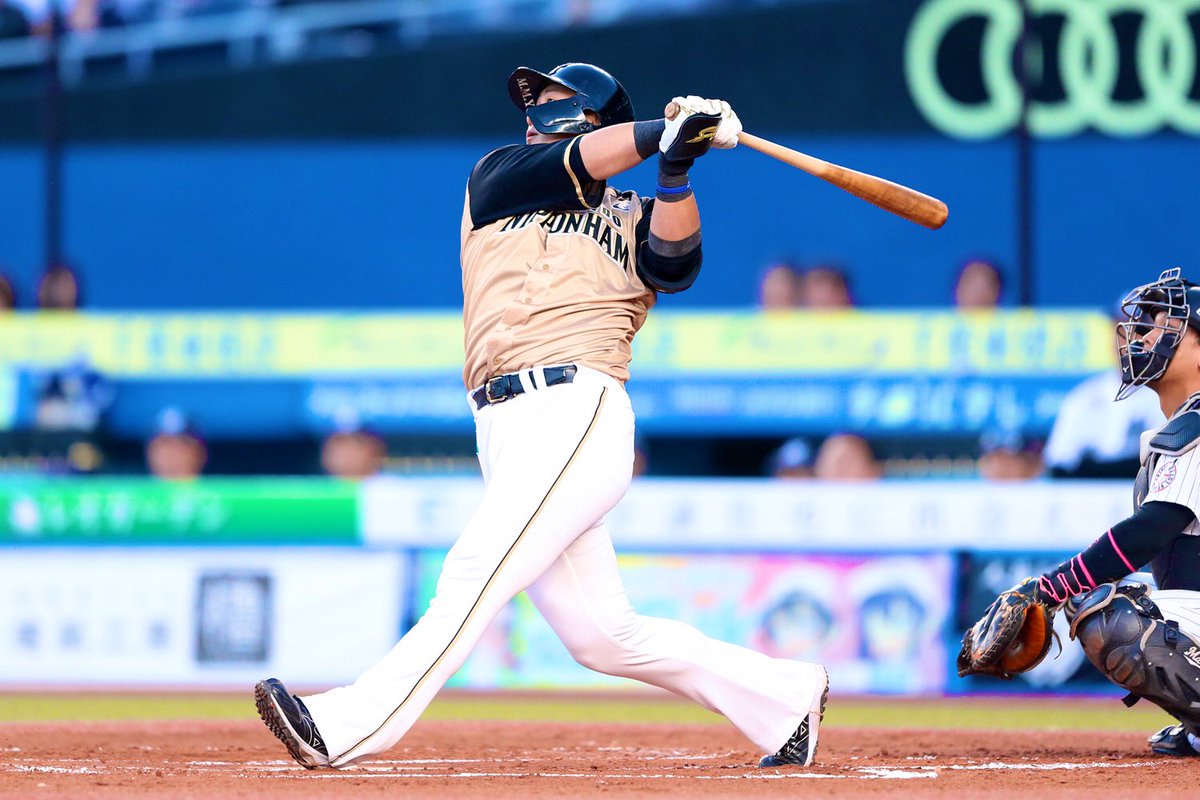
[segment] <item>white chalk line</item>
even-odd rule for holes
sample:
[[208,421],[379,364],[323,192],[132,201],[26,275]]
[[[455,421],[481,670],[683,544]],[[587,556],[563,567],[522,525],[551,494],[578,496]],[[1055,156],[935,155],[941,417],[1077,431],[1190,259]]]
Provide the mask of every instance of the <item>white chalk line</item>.
[[[117,773],[144,774],[151,771],[172,774],[225,774],[236,772],[252,777],[316,780],[407,779],[541,778],[556,779],[672,781],[685,780],[723,781],[736,780],[890,780],[937,779],[942,771],[1064,771],[1143,768],[1157,766],[1157,761],[1103,761],[1038,763],[994,761],[975,763],[936,763],[936,757],[919,757],[933,764],[914,764],[911,756],[905,764],[862,766],[838,773],[814,772],[787,768],[778,771],[758,770],[721,775],[696,774],[690,771],[704,769],[703,765],[683,764],[673,767],[671,772],[630,771],[618,772],[590,770],[585,772],[509,771],[444,771],[448,767],[471,764],[527,764],[537,759],[522,757],[498,758],[423,758],[378,760],[337,771],[307,771],[289,760],[276,759],[262,761],[196,760],[173,764],[168,762],[158,766],[97,764],[85,759],[65,758],[46,763],[30,758],[18,758],[0,766],[0,772],[52,775],[99,775]],[[682,754],[673,750],[671,755],[662,758],[677,761],[709,761],[728,758],[731,754]]]
[[1047,771],[1093,769],[1123,769],[1153,766],[1157,763],[1150,761],[1128,762],[1116,762],[1096,762],[1026,763],[990,762],[982,764],[946,765],[940,768],[944,769],[973,771],[978,770],[1020,770]]

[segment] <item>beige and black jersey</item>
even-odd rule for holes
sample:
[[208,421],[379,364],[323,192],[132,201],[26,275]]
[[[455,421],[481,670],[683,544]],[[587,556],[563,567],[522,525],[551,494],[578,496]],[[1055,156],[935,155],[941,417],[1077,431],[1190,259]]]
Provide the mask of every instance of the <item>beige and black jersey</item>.
[[465,350],[464,385],[473,390],[491,377],[540,365],[578,363],[627,381],[632,339],[641,327],[659,291],[677,291],[691,285],[695,271],[678,281],[665,281],[645,271],[650,216],[655,202],[630,192],[618,192],[587,175],[575,137],[550,144],[508,146],[489,153],[476,166],[468,182],[461,228],[461,259],[464,301]]

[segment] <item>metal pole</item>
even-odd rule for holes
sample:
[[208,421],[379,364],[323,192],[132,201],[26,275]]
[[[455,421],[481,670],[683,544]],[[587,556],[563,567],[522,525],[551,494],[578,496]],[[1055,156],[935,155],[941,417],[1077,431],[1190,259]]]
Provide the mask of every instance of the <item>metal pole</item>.
[[59,67],[60,41],[65,20],[57,4],[51,4],[50,29],[45,66],[43,133],[44,159],[44,269],[62,262],[62,155],[64,134],[62,120],[62,88]]
[[1017,47],[1015,69],[1021,92],[1021,111],[1016,133],[1017,188],[1016,195],[1016,215],[1018,298],[1020,305],[1027,306],[1034,304],[1035,258],[1035,200],[1034,193],[1035,171],[1033,141],[1028,122],[1031,103],[1031,82],[1033,67],[1032,48],[1036,46],[1028,0],[1021,0],[1022,28]]

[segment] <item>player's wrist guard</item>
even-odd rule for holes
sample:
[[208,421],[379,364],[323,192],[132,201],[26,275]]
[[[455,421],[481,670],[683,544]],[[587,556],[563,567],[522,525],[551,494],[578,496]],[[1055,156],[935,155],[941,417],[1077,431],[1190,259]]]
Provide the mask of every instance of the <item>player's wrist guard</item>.
[[658,119],[649,121],[638,121],[633,123],[633,131],[635,147],[640,158],[647,159],[659,151],[659,143],[666,125],[666,119]]
[[664,155],[660,155],[657,194],[657,199],[662,202],[678,202],[692,195],[688,173],[688,169],[693,162],[693,158],[680,161],[669,161]]

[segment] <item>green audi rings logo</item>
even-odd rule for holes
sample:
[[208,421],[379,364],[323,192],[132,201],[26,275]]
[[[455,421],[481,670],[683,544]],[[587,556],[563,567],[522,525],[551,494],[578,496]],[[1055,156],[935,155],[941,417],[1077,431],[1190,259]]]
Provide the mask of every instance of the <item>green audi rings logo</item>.
[[[1031,103],[1029,125],[1034,136],[1065,137],[1090,128],[1116,136],[1140,136],[1165,128],[1200,135],[1200,99],[1189,96],[1196,78],[1197,50],[1200,46],[1189,25],[1189,16],[1200,12],[1200,0],[1027,0],[1032,14],[1061,16],[1063,23],[1057,56],[1065,96],[1060,101]],[[917,11],[908,34],[905,57],[906,78],[915,103],[931,124],[947,134],[965,138],[985,138],[1004,134],[1018,125],[1022,93],[1013,69],[1013,56],[1022,26],[1020,4],[1015,0],[929,0]],[[938,50],[953,26],[972,18],[982,18],[985,23],[979,56],[987,99],[980,103],[965,102],[952,96],[942,84],[937,67]],[[1144,97],[1134,100],[1115,100],[1113,95],[1120,69],[1120,50],[1113,20],[1124,13],[1142,17],[1132,56]]]

